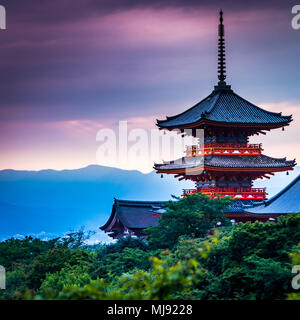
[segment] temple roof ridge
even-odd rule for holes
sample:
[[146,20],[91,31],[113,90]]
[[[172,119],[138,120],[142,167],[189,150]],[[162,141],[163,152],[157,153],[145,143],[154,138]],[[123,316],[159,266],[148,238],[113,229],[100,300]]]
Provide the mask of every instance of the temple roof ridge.
[[149,200],[151,201],[139,200],[134,200],[118,199],[114,198],[116,204],[119,205],[124,205],[128,204],[131,205],[133,204],[138,206],[142,205],[141,206],[145,205],[146,206],[151,205],[155,206],[155,205],[164,203],[166,201],[155,201]]

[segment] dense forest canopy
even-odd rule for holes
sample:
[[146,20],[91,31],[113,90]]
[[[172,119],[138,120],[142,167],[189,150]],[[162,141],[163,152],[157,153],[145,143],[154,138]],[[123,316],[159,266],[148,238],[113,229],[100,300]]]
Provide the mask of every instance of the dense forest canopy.
[[278,222],[233,224],[223,216],[222,210],[231,200],[225,198],[212,200],[202,194],[195,194],[169,203],[167,212],[162,216],[158,225],[147,229],[148,234],[147,241],[128,237],[111,244],[86,245],[86,240],[90,235],[82,230],[71,233],[66,237],[53,239],[48,241],[27,237],[23,239],[8,239],[0,243],[0,264],[6,268],[6,290],[0,290],[0,299],[198,299],[202,300],[215,299],[300,299],[299,293],[291,287],[293,275],[292,271],[293,265],[300,264],[300,213],[279,217]]

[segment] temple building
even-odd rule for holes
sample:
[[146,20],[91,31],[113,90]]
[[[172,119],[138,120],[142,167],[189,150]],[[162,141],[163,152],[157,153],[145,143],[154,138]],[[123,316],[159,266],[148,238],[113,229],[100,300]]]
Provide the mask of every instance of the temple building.
[[109,218],[105,224],[100,229],[108,233],[112,238],[116,238],[128,236],[145,237],[144,229],[150,226],[157,226],[159,217],[164,211],[164,202],[154,201],[133,201],[121,200],[115,199],[113,205],[111,214]]
[[[223,14],[221,10],[218,34],[218,82],[211,94],[189,109],[177,115],[168,117],[164,120],[157,120],[157,126],[162,130],[176,130],[186,135],[186,130],[196,138],[198,129],[202,129],[204,133],[204,145],[194,145],[187,148],[185,156],[181,159],[155,164],[154,168],[158,174],[171,174],[180,180],[191,180],[196,184],[194,189],[183,190],[183,196],[199,192],[207,195],[212,198],[228,196],[235,200],[225,213],[226,216],[235,222],[276,220],[277,216],[285,213],[283,195],[277,196],[268,201],[266,188],[253,188],[253,181],[257,179],[269,178],[277,172],[292,170],[296,164],[295,160],[286,160],[286,158],[274,158],[263,154],[262,144],[249,144],[249,136],[264,134],[273,129],[286,127],[292,122],[292,117],[264,110],[236,94],[226,82],[225,36],[223,21]],[[164,202],[143,202],[115,200],[111,216],[108,221],[101,229],[110,233],[115,238],[128,234],[139,236],[144,236],[142,229],[148,226],[155,225],[164,209]],[[285,196],[291,193],[291,188],[284,192]],[[280,210],[272,209],[276,203]]]

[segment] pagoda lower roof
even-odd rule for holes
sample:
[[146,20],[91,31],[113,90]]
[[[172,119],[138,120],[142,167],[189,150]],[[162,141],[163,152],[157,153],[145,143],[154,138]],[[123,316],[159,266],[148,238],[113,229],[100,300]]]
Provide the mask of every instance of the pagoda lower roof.
[[258,107],[250,102],[241,97],[231,90],[229,85],[224,87],[216,87],[214,91],[207,97],[192,107],[180,114],[170,117],[165,120],[157,120],[157,126],[163,129],[180,128],[194,127],[197,124],[201,124],[201,122],[214,122],[226,124],[233,124],[264,125],[276,127],[280,127],[286,125],[292,120],[292,116],[284,116],[279,113],[271,112]]
[[296,213],[300,212],[300,174],[292,182],[280,191],[280,192],[270,199],[266,201],[261,205],[251,208],[245,209],[246,213],[261,215],[267,214],[271,214],[275,215],[282,214]]
[[201,168],[204,160],[204,168],[214,170],[223,170],[248,169],[246,170],[252,169],[255,171],[263,171],[266,169],[272,171],[284,171],[291,168],[296,165],[295,160],[288,161],[286,158],[274,158],[264,155],[211,155],[192,157],[184,157],[175,161],[165,162],[161,164],[155,164],[154,167],[158,172],[176,171],[173,173],[179,172],[186,169]]

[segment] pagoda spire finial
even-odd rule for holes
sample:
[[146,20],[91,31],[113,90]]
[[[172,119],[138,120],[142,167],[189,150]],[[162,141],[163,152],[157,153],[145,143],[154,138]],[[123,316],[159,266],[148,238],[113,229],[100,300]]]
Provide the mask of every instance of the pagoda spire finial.
[[226,85],[225,78],[226,80],[226,67],[225,48],[225,40],[224,35],[225,35],[224,31],[223,18],[223,12],[221,8],[220,12],[220,16],[219,21],[220,22],[218,30],[218,77],[219,81],[218,86],[222,86]]

